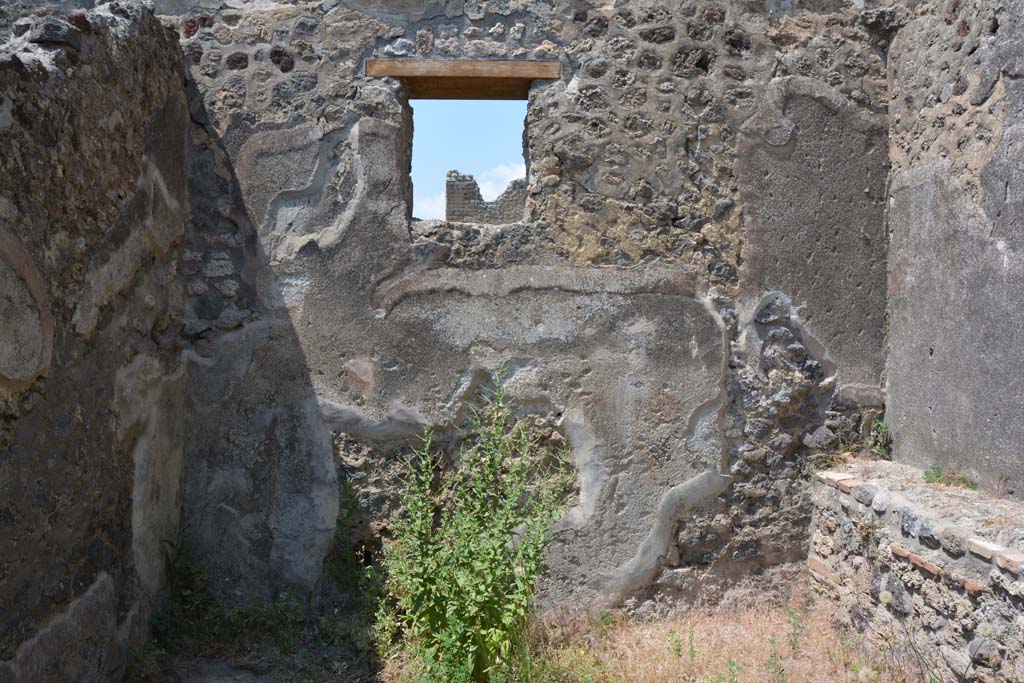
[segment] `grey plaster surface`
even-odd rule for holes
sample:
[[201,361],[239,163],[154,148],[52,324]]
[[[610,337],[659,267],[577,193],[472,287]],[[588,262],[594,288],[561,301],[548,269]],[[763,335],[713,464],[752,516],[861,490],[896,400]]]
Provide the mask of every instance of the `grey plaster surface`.
[[[890,330],[887,363],[888,387],[887,411],[897,459],[924,467],[935,465],[965,474],[989,489],[1024,496],[1024,362],[1019,351],[1024,341],[1024,203],[1017,189],[1024,174],[1021,137],[1024,132],[1024,3],[1012,1],[1004,3],[974,3],[946,14],[916,17],[900,34],[893,46],[892,71],[900,86],[893,106],[891,135],[895,144],[888,219],[892,235],[889,263]],[[948,59],[949,69],[936,79],[931,64]],[[931,39],[955,32],[963,46]]]
[[884,360],[885,320],[885,264],[887,241],[884,224],[884,200],[888,166],[885,116],[865,110],[836,95],[832,89],[800,76],[772,80],[758,111],[743,125],[739,146],[738,178],[743,202],[749,245],[741,283],[742,295],[758,297],[764,291],[777,290],[788,294],[808,331],[827,349],[828,360],[839,368],[841,383],[880,385]]

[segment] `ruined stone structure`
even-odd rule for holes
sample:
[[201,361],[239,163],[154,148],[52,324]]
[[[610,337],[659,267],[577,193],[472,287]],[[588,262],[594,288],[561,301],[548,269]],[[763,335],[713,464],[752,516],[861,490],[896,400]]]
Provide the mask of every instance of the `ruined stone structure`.
[[[0,13],[0,333],[0,681],[115,679],[166,589],[168,562],[186,556],[207,571],[211,590],[222,602],[260,601],[282,590],[315,591],[331,544],[372,542],[393,503],[401,457],[427,426],[455,439],[473,399],[504,369],[507,390],[552,438],[570,442],[579,498],[559,522],[541,600],[550,606],[628,605],[652,615],[695,599],[714,600],[739,581],[807,561],[841,593],[896,574],[907,594],[930,594],[917,526],[865,562],[852,562],[859,549],[819,553],[845,523],[843,501],[818,502],[805,465],[811,453],[862,439],[884,413],[898,462],[951,467],[1024,500],[1021,282],[1024,4],[1019,0],[930,0],[862,9],[840,0],[752,3],[729,0],[593,3],[571,0],[291,0],[279,2],[156,0],[155,11],[133,0],[6,4]],[[410,92],[401,79],[365,75],[369,59],[557,61],[561,75],[529,86],[524,205],[491,222],[474,210],[442,221],[412,221]],[[947,582],[936,610],[999,610],[1005,624],[1020,623],[1021,565],[996,562],[985,567],[998,608],[965,583]],[[1019,680],[1024,647],[1006,628],[998,634],[999,660],[984,656],[992,680]],[[970,656],[977,618],[941,623],[949,668]],[[365,523],[335,535],[340,490]],[[935,627],[915,596],[900,617]]]
[[452,222],[465,222],[491,225],[506,224],[521,221],[523,217],[527,186],[524,180],[513,180],[498,198],[491,202],[484,201],[479,188],[473,176],[462,174],[456,171],[449,171],[446,178],[446,220]]
[[1020,606],[1024,584],[1019,581],[1024,563],[1024,509],[1019,505],[966,490],[937,492],[923,484],[916,469],[883,462],[857,466],[848,472],[819,472],[814,492],[815,513],[809,567],[818,584],[840,604],[837,617],[854,631],[865,632],[874,650],[917,657],[942,680],[1024,680],[1024,665],[1020,640],[1024,618]]

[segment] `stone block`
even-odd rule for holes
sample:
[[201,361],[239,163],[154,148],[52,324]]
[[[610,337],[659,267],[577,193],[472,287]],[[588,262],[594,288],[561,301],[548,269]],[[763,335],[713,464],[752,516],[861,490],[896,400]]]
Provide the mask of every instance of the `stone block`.
[[939,532],[939,541],[944,551],[951,556],[956,557],[963,556],[967,550],[968,538],[967,532],[962,529],[955,527],[948,527]]
[[917,537],[920,543],[931,549],[936,549],[940,547],[940,542],[935,529],[935,524],[934,520],[928,519],[922,519],[917,530]]
[[30,42],[41,44],[49,44],[67,46],[77,50],[81,48],[82,35],[80,30],[68,22],[53,18],[47,18],[33,24],[29,37]]
[[19,37],[31,30],[33,23],[31,17],[22,17],[14,22],[12,26],[12,33],[15,37]]
[[805,435],[802,440],[805,446],[814,449],[821,449],[825,448],[836,441],[836,436],[833,431],[826,426],[822,425]]
[[991,561],[995,556],[1004,551],[1003,547],[999,545],[976,537],[968,538],[967,545],[968,550],[973,554],[983,559]]
[[878,492],[878,487],[868,484],[863,484],[855,487],[852,491],[854,499],[866,506],[871,506]]
[[822,471],[815,474],[817,480],[834,488],[838,488],[838,482],[845,480],[852,479],[853,475],[847,473],[826,471]]
[[920,518],[914,511],[909,508],[901,508],[899,517],[900,523],[900,529],[904,536],[915,537],[920,525]]

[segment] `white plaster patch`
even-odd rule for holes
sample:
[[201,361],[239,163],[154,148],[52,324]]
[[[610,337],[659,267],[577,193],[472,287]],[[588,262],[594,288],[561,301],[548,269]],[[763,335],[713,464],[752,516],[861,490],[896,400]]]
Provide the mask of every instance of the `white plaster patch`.
[[639,318],[628,324],[624,329],[625,333],[629,335],[641,335],[657,332],[657,326],[655,322],[645,318]]
[[0,259],[0,320],[4,321],[0,329],[0,379],[27,381],[34,376],[42,364],[42,357],[44,349],[43,332],[37,308],[26,285],[14,270]]
[[372,358],[368,356],[361,356],[352,358],[345,362],[342,368],[351,379],[359,384],[364,395],[371,393],[376,386],[377,376],[376,364]]
[[130,445],[135,468],[132,489],[132,546],[133,560],[140,582],[149,596],[156,597],[166,584],[167,550],[177,541],[180,518],[180,485],[183,468],[182,450],[184,423],[184,400],[180,381],[184,374],[184,364],[168,375],[158,359],[140,354],[129,364],[118,371],[115,384],[115,403],[118,417],[117,436],[126,446]]
[[579,487],[579,503],[567,511],[561,520],[556,524],[556,528],[581,528],[596,512],[601,493],[607,479],[607,471],[598,457],[599,440],[589,424],[581,407],[573,407],[565,412],[563,425],[571,445]]
[[[99,267],[90,270],[86,276],[81,298],[72,319],[76,332],[81,335],[88,335],[95,329],[101,308],[128,286],[146,257],[151,254],[164,255],[184,231],[184,206],[170,192],[156,164],[152,159],[144,158],[140,175],[137,184],[137,192],[144,192],[150,199],[150,214],[146,219],[143,230],[133,232],[131,237]],[[159,207],[166,207],[162,212]]]

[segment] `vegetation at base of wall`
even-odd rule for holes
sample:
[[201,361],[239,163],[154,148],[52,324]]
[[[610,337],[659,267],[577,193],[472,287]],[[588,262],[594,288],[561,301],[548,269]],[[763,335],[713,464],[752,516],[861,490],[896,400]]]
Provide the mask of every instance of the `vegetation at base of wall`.
[[939,484],[948,486],[964,488],[975,490],[979,487],[975,481],[965,476],[959,474],[953,471],[944,471],[939,465],[933,465],[922,472],[925,482],[932,484]]
[[812,451],[808,453],[803,457],[797,460],[797,468],[801,475],[805,477],[811,477],[815,473],[819,471],[832,469],[845,464],[850,460],[851,454],[847,448],[820,451]]
[[471,435],[460,450],[457,467],[446,467],[442,456],[432,447],[429,432],[408,463],[408,486],[401,496],[401,512],[392,519],[393,540],[385,546],[382,555],[386,597],[377,613],[377,628],[383,655],[405,660],[406,680],[451,683],[514,680],[529,664],[522,636],[533,607],[534,589],[542,570],[543,552],[551,539],[550,524],[555,520],[570,483],[559,463],[537,461],[524,420],[517,421],[499,386],[473,416]]
[[891,450],[892,440],[886,422],[881,417],[873,421],[871,435],[871,452],[878,458],[884,460],[892,460]]
[[156,615],[152,624],[154,642],[170,645],[181,639],[199,640],[224,646],[241,645],[247,640],[270,640],[281,650],[287,652],[295,649],[297,628],[306,620],[305,602],[299,596],[284,592],[271,601],[241,606],[227,606],[214,599],[207,589],[207,577],[203,571],[185,559],[179,557],[171,573],[171,588],[169,600]]

